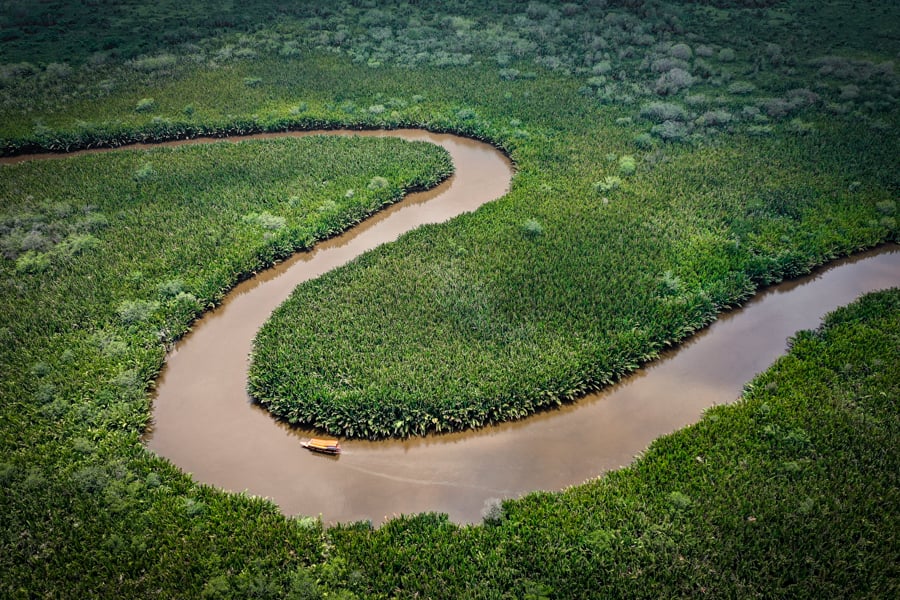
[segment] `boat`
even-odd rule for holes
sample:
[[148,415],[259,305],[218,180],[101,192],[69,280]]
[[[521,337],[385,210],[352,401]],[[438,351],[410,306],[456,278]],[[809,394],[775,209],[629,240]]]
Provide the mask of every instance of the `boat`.
[[334,455],[341,453],[341,448],[338,440],[332,439],[324,439],[314,438],[306,442],[302,442],[301,445],[311,451]]

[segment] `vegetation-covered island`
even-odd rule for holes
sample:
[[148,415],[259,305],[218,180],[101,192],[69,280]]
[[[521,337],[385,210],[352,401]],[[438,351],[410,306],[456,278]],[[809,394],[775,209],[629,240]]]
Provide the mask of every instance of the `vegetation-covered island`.
[[592,0],[580,2],[273,1],[1,0],[0,10],[0,180],[0,598],[323,598],[896,597],[900,592],[900,289],[873,293],[830,315],[818,330],[797,333],[786,356],[752,382],[735,404],[710,410],[698,424],[659,439],[631,466],[559,492],[537,492],[493,506],[479,525],[459,525],[436,513],[398,517],[377,528],[366,522],[326,526],[314,515],[284,516],[270,500],[204,486],[142,445],[154,382],[169,348],[238,281],[351,226],[412,190],[430,188],[452,175],[453,165],[443,148],[393,139],[321,136],[145,148],[14,163],[17,156],[193,138],[294,130],[419,128],[483,139],[508,154],[517,169],[508,195],[449,222],[418,229],[296,289],[257,335],[248,389],[275,416],[342,436],[374,439],[434,434],[523,418],[611,384],[766,286],[862,249],[899,241],[900,141],[900,3],[871,0]]

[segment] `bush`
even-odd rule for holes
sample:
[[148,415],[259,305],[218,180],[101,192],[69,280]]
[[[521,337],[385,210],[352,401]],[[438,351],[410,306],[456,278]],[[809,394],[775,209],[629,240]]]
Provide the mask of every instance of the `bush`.
[[47,64],[45,71],[45,76],[51,79],[64,79],[69,77],[72,73],[72,69],[67,63],[54,63],[56,62]]
[[664,57],[653,61],[650,67],[652,72],[662,74],[677,68],[687,70],[689,67],[688,63],[680,59],[669,57]]
[[610,62],[606,60],[597,63],[593,66],[591,70],[594,75],[605,75],[609,74],[612,70],[612,66]]
[[157,293],[163,298],[171,298],[176,296],[180,293],[184,291],[185,283],[180,279],[172,279],[159,284],[157,287]]
[[543,228],[541,224],[537,221],[531,218],[522,225],[522,230],[526,238],[533,239],[538,237],[543,234]]
[[176,57],[170,54],[163,54],[155,56],[148,57],[132,61],[131,64],[136,70],[147,72],[152,72],[164,70],[174,67],[177,63]]
[[92,249],[96,248],[99,244],[99,239],[90,234],[72,234],[56,246],[55,251],[58,256],[65,258],[71,258]]
[[686,139],[690,132],[689,128],[683,123],[669,120],[662,123],[651,128],[651,133],[664,140],[669,141],[682,141]]
[[682,121],[687,119],[687,113],[683,107],[677,104],[666,102],[653,102],[643,106],[640,112],[640,116],[649,120],[659,123],[667,121]]
[[762,108],[769,117],[774,118],[780,118],[785,116],[791,112],[794,108],[793,104],[781,98],[766,99],[762,104]]
[[380,176],[372,177],[367,186],[367,189],[374,191],[375,190],[379,190],[388,187],[389,183],[387,179]]
[[644,132],[637,135],[633,138],[633,142],[638,148],[646,150],[652,148],[653,144],[653,140],[652,136],[648,133]]
[[285,217],[273,215],[267,211],[259,213],[249,213],[243,217],[243,221],[246,223],[258,226],[264,229],[271,230],[278,230],[284,228],[286,225],[286,221]]
[[159,302],[140,300],[126,300],[121,302],[117,309],[118,315],[122,322],[128,325],[137,324],[147,321],[159,307]]
[[728,63],[733,62],[736,58],[736,54],[734,50],[730,48],[723,48],[718,53],[717,57],[720,62],[724,62]]
[[877,203],[876,208],[881,214],[886,215],[893,215],[896,211],[896,202],[892,200],[885,200]]
[[733,115],[727,111],[720,109],[717,110],[707,111],[697,119],[697,124],[703,126],[720,126],[730,123],[733,119]]
[[619,160],[619,174],[624,177],[632,176],[636,171],[636,161],[634,157],[630,155],[624,155]]
[[483,520],[486,525],[494,525],[498,524],[503,520],[504,512],[502,500],[498,498],[488,498],[485,502],[481,512]]
[[145,181],[151,179],[156,175],[156,171],[151,163],[145,163],[136,170],[132,177],[134,181],[139,182]]
[[756,90],[756,86],[750,82],[744,81],[740,81],[730,84],[728,88],[727,87],[729,93],[737,95],[744,95],[752,93]]
[[672,46],[669,51],[669,54],[674,57],[686,61],[691,59],[693,55],[692,50],[690,46],[684,43],[679,43]]
[[37,252],[31,250],[20,256],[16,261],[15,268],[17,273],[26,274],[34,274],[42,272],[49,268],[51,263],[49,254]]
[[840,87],[840,92],[839,99],[844,101],[856,99],[859,95],[860,89],[858,85],[852,84],[848,84]]
[[694,82],[694,78],[690,73],[683,69],[679,68],[673,68],[673,69],[661,75],[656,81],[654,85],[654,91],[658,94],[663,96],[676,94],[682,90],[691,87]]
[[152,98],[143,98],[136,103],[135,111],[142,113],[152,111],[155,107],[155,100]]
[[595,190],[599,193],[608,193],[619,189],[624,181],[619,176],[607,176],[601,181],[595,183],[594,186]]

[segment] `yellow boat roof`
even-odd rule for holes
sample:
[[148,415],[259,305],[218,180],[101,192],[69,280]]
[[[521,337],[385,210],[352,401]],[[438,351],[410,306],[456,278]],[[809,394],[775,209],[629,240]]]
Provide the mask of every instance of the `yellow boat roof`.
[[335,439],[324,439],[312,438],[308,443],[313,446],[325,448],[337,446],[339,442]]

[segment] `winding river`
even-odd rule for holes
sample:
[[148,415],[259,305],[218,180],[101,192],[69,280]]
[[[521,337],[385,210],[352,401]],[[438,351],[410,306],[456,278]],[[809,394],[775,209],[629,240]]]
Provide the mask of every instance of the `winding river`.
[[[272,498],[286,514],[321,515],[326,522],[365,520],[378,524],[396,514],[428,511],[445,512],[456,522],[479,522],[484,504],[493,498],[516,497],[533,490],[560,490],[629,463],[655,438],[697,421],[705,409],[737,399],[745,383],[785,352],[788,337],[800,329],[817,327],[823,315],[869,291],[900,285],[900,246],[890,245],[833,263],[807,277],[772,287],[757,295],[742,308],[721,316],[715,323],[613,387],[573,404],[520,421],[469,432],[385,442],[343,441],[344,453],[338,458],[312,454],[299,445],[314,432],[288,427],[251,402],[245,391],[247,359],[255,332],[298,283],[315,277],[422,224],[444,221],[506,194],[513,174],[511,163],[494,148],[473,140],[414,130],[382,132],[325,132],[330,135],[388,135],[440,144],[449,151],[456,168],[454,176],[432,191],[412,195],[349,231],[236,286],[221,306],[205,315],[172,350],[157,384],[152,427],[144,437],[148,447],[192,474],[196,481]],[[315,134],[308,132],[255,137]]]

